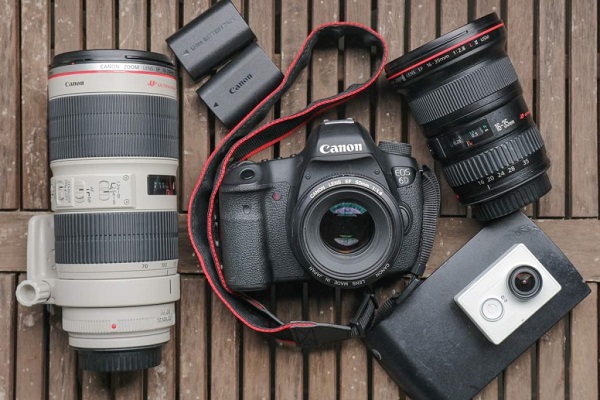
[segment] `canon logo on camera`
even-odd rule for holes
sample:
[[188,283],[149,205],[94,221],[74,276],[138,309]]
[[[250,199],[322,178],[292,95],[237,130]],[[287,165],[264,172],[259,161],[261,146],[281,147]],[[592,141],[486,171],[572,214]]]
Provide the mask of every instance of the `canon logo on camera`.
[[359,143],[355,144],[350,144],[332,145],[324,144],[319,147],[319,151],[323,154],[339,153],[343,153],[358,152],[363,151],[363,146]]

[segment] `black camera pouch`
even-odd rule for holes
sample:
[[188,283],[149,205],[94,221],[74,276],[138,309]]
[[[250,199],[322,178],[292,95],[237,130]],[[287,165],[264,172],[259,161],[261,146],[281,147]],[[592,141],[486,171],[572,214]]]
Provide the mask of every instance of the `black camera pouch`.
[[[367,333],[364,340],[378,361],[399,386],[413,399],[468,399],[474,396],[591,292],[568,258],[559,249],[531,220],[521,213],[517,212],[488,225],[421,284],[410,293],[388,305],[388,315],[379,315],[380,321]],[[524,244],[561,286],[561,290],[502,342],[498,346],[488,340],[454,300],[455,296],[512,246],[520,243]]]
[[[276,318],[267,308],[248,296],[232,291],[227,285],[223,277],[221,264],[215,242],[218,237],[215,205],[217,193],[228,167],[237,162],[242,161],[285,138],[316,116],[329,109],[336,106],[365,91],[376,82],[383,69],[387,55],[387,47],[383,38],[370,28],[352,22],[341,22],[322,25],[311,32],[285,74],[281,83],[238,123],[222,141],[208,159],[200,176],[190,200],[188,219],[188,233],[203,271],[212,289],[235,316],[248,327],[282,341],[291,342],[304,347],[320,346],[350,338],[362,336],[374,317],[376,305],[372,296],[366,295],[356,315],[348,326],[306,321],[294,321],[285,323]],[[310,63],[312,51],[315,47],[325,44],[337,45],[341,38],[349,45],[366,48],[374,52],[377,59],[373,74],[363,83],[351,85],[339,94],[311,103],[303,110],[254,129],[267,113],[291,86],[295,80]],[[439,204],[439,187],[434,174],[425,167],[422,171],[424,197],[422,229],[418,259],[411,271],[414,275],[422,274],[433,243]]]

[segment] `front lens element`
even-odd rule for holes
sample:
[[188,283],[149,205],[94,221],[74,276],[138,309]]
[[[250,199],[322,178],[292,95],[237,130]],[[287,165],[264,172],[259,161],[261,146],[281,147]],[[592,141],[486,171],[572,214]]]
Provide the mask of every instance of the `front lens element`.
[[538,271],[532,267],[526,266],[521,266],[512,271],[509,277],[508,284],[510,289],[516,297],[522,300],[527,300],[537,295],[541,289],[542,283],[541,277]]
[[330,207],[324,214],[320,224],[320,234],[322,239],[331,250],[344,254],[354,253],[361,250],[370,242],[373,237],[375,229],[373,219],[368,210],[358,202],[350,200],[344,200]]
[[395,89],[406,97],[415,119],[422,128],[433,156],[442,163],[444,175],[462,203],[472,206],[474,216],[482,221],[498,218],[537,200],[552,188],[546,172],[550,165],[540,133],[523,98],[517,75],[505,50],[506,32],[503,22],[494,14],[490,14],[418,48],[386,65],[387,79]]

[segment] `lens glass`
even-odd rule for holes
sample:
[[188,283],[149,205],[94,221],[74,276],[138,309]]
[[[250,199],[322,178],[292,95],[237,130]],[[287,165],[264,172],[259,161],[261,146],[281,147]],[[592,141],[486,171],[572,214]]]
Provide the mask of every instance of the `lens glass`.
[[530,299],[538,294],[542,285],[542,280],[538,271],[532,267],[528,266],[522,266],[513,270],[510,275],[508,283],[510,289],[514,295],[523,300]]
[[516,72],[506,52],[506,31],[503,23],[496,14],[490,14],[418,48],[386,65],[387,79],[398,92],[405,96],[417,122],[422,128],[433,156],[441,162],[446,179],[462,203],[472,206],[474,217],[483,221],[501,217],[535,201],[550,190],[551,186],[546,172],[550,165],[541,135],[524,100]]
[[357,252],[366,247],[373,237],[375,230],[374,220],[368,210],[361,203],[350,199],[337,202],[326,211],[321,220],[319,229],[322,240],[333,251],[344,254],[349,254]]
[[536,284],[536,280],[535,276],[528,272],[523,272],[516,275],[514,279],[514,284],[517,289],[522,292],[527,293],[531,292],[535,288]]

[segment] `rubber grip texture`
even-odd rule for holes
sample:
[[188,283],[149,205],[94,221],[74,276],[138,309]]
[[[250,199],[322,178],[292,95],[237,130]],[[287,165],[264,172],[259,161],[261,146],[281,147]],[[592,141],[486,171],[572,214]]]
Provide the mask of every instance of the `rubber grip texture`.
[[49,153],[50,161],[64,159],[98,157],[154,157],[177,158],[179,154],[178,135],[178,104],[176,100],[164,96],[121,94],[99,94],[61,97],[49,100],[48,111]]
[[518,81],[517,75],[508,56],[505,56],[471,71],[465,75],[441,85],[417,98],[409,103],[415,119],[419,125],[426,124],[478,101]]

